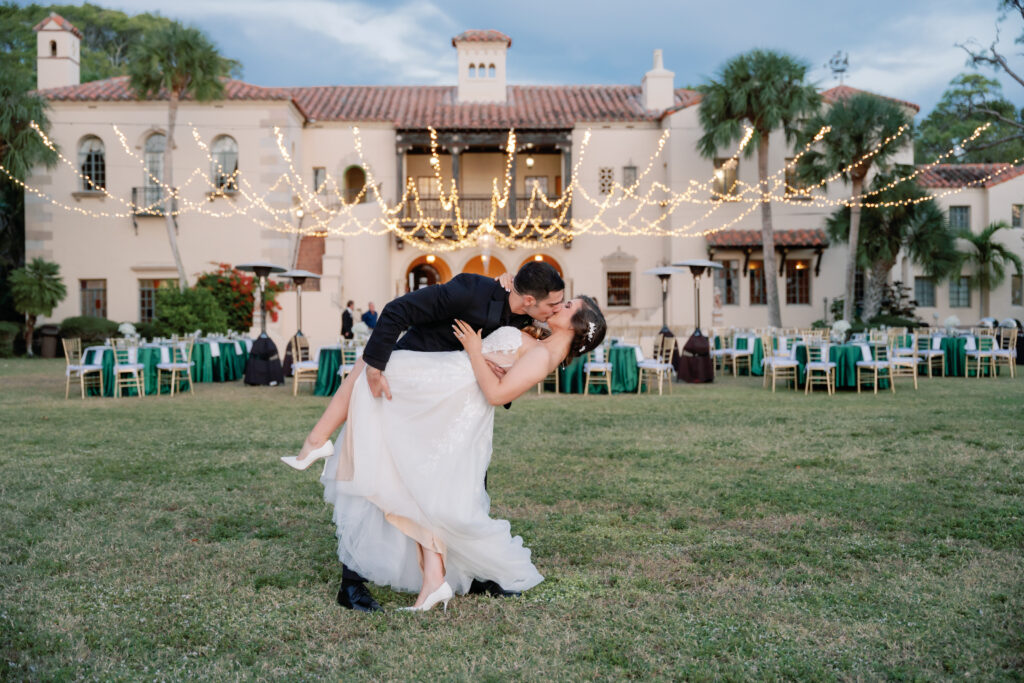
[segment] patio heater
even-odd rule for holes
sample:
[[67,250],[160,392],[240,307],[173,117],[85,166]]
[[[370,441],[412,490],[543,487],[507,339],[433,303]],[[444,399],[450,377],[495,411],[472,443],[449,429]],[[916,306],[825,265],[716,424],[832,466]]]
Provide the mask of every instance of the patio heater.
[[658,276],[661,285],[662,297],[662,320],[663,324],[659,334],[671,336],[671,332],[667,326],[667,322],[666,305],[669,280],[672,274],[682,272],[679,268],[668,266],[659,266],[661,267],[652,268],[644,271],[644,274],[654,275]]
[[284,376],[276,346],[266,333],[266,325],[265,289],[267,277],[272,273],[285,273],[285,268],[266,262],[253,262],[236,265],[238,270],[254,273],[258,278],[260,292],[261,314],[261,332],[258,338],[254,341],[246,363],[245,384],[274,386],[284,382]]
[[700,328],[700,279],[706,271],[723,268],[721,264],[705,259],[697,259],[674,263],[673,267],[688,268],[694,277],[695,289],[695,331],[686,342],[682,349],[684,353],[680,356],[676,365],[678,374],[683,381],[694,383],[712,382],[714,378],[714,365],[710,355],[710,341],[702,332]]
[[[307,279],[320,279],[321,275],[309,271],[296,269],[281,273],[281,276],[290,278],[296,287],[297,303],[297,330],[292,339],[304,336],[302,330],[302,308],[301,303],[302,287]],[[291,368],[292,363],[295,359],[292,358],[292,345],[290,341],[285,354],[283,365],[283,371],[285,375],[292,375]]]

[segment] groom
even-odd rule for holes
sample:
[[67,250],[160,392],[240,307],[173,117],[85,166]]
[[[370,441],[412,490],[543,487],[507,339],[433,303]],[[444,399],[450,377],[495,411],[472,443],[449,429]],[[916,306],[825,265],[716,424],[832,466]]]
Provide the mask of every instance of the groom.
[[[497,280],[477,275],[463,273],[444,284],[420,289],[393,300],[384,307],[364,350],[362,359],[340,388],[332,402],[347,405],[355,379],[364,366],[369,387],[374,398],[392,399],[385,372],[392,350],[404,350],[428,352],[463,350],[453,333],[452,324],[455,319],[462,319],[486,335],[502,326],[526,327],[532,320],[547,321],[563,304],[564,281],[550,264],[530,260],[514,277],[512,292],[507,292]],[[341,606],[359,611],[376,612],[380,607],[367,588],[363,576],[344,566],[342,582],[337,599]],[[474,580],[469,593],[488,593],[493,596],[513,595],[494,582]]]

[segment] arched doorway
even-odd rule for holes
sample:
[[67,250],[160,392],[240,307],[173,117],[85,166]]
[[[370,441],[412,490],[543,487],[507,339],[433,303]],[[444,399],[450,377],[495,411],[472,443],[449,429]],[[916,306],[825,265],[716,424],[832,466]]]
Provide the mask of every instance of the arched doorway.
[[351,203],[358,197],[361,203],[367,202],[367,194],[361,193],[366,183],[366,176],[364,168],[360,166],[353,165],[348,167],[344,172],[345,201]]
[[462,272],[481,275],[488,277],[496,277],[508,271],[501,260],[493,256],[489,257],[486,267],[483,261],[482,255],[477,255],[469,260],[465,265]]
[[451,269],[443,259],[432,254],[420,256],[413,260],[407,268],[406,277],[406,293],[423,287],[446,282],[451,279]]
[[564,274],[560,265],[556,260],[546,254],[538,253],[525,259],[519,266],[520,268],[527,263],[533,261],[540,261],[548,264],[555,268],[559,275],[564,276]]

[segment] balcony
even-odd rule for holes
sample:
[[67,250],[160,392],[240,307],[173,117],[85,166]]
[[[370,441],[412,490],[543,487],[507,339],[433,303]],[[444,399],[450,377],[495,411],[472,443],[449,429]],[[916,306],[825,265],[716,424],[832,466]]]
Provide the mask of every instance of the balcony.
[[[418,204],[412,201],[408,202],[403,208],[402,221],[408,223],[416,223],[421,217],[433,223],[450,222],[455,220],[454,209],[444,209],[440,200],[435,198],[420,198]],[[473,226],[491,219],[492,197],[459,197],[459,211],[462,219]],[[530,214],[531,221],[536,220],[543,224],[549,224],[557,219],[561,213],[561,209],[551,208],[538,200],[533,205]],[[517,198],[515,218],[519,221],[526,217],[530,202],[529,198]],[[509,213],[507,205],[505,208],[498,208],[494,216],[495,224],[500,225],[509,223]],[[548,201],[557,201],[554,197]]]

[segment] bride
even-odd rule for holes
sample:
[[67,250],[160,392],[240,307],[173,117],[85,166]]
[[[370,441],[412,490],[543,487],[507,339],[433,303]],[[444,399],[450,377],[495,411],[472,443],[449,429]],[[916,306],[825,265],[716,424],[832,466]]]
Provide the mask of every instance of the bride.
[[[347,422],[321,477],[325,499],[334,505],[339,560],[373,582],[419,594],[412,610],[428,610],[441,601],[445,606],[454,593],[465,593],[474,578],[491,579],[507,590],[526,591],[542,581],[520,536],[512,537],[509,522],[488,517],[490,502],[483,481],[491,457],[494,408],[525,393],[560,365],[598,346],[605,336],[606,323],[595,301],[582,295],[565,303],[547,321],[552,334],[540,340],[513,327],[500,327],[485,338],[461,320],[452,326],[465,351],[427,352],[395,350],[388,363],[387,374],[393,400],[374,399],[364,373],[357,380],[352,393]],[[488,360],[508,370],[499,378],[488,365]]]

